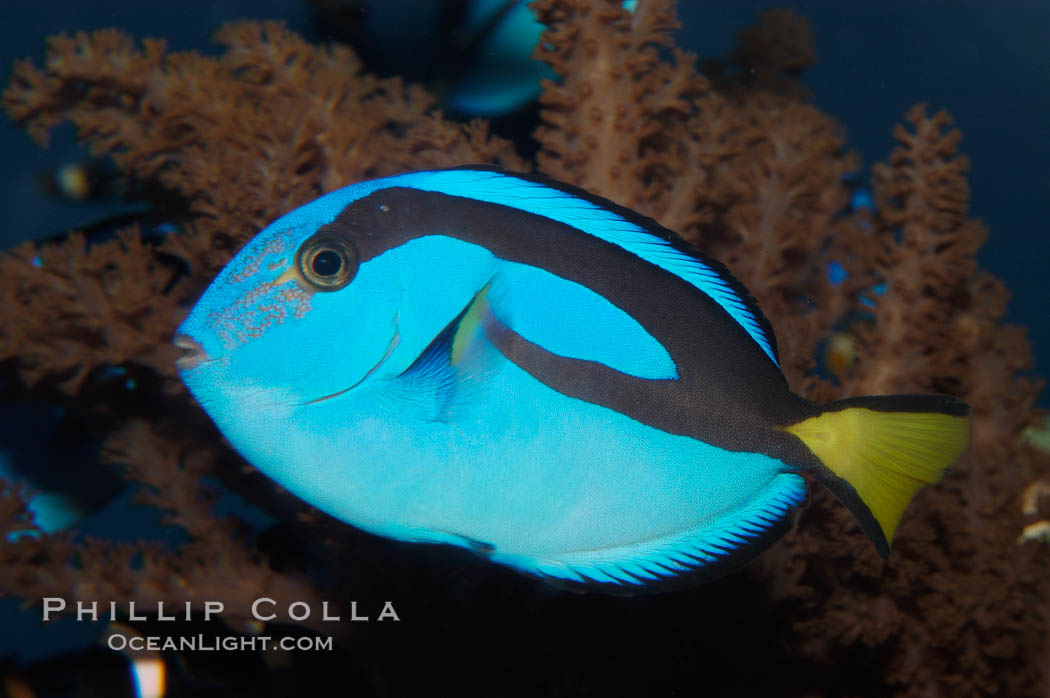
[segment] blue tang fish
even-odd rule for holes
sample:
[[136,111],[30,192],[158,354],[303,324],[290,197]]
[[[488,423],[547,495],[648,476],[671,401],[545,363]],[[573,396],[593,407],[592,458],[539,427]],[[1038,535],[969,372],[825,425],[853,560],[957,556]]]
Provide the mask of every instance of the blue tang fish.
[[903,511],[922,484],[934,482],[968,447],[969,406],[951,397],[928,395],[862,397],[819,406],[791,392],[778,364],[777,346],[770,325],[744,287],[721,265],[654,221],[576,188],[538,177],[475,167],[412,173],[356,184],[334,191],[277,219],[244,247],[206,290],[176,335],[182,380],[235,448],[251,463],[303,500],[356,527],[397,540],[460,545],[504,565],[565,585],[630,591],[693,578],[710,578],[739,566],[776,540],[793,522],[793,511],[806,500],[805,472],[837,494],[884,557]]

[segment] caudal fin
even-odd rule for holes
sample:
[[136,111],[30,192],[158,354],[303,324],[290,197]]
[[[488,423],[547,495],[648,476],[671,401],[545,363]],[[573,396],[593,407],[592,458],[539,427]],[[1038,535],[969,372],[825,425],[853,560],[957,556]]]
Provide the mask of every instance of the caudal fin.
[[821,414],[783,428],[803,442],[825,467],[825,471],[816,473],[817,477],[848,506],[884,558],[888,555],[890,543],[903,512],[921,487],[939,480],[944,470],[958,459],[968,447],[970,436],[969,405],[955,398],[931,395],[898,395],[855,398],[828,403]]

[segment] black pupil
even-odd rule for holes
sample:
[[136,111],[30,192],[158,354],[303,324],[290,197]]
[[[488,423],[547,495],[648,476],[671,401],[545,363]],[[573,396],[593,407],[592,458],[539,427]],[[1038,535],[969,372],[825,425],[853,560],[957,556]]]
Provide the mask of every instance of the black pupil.
[[330,250],[324,250],[319,252],[312,258],[311,265],[312,269],[318,276],[325,277],[329,277],[338,274],[342,265],[342,258],[337,252]]

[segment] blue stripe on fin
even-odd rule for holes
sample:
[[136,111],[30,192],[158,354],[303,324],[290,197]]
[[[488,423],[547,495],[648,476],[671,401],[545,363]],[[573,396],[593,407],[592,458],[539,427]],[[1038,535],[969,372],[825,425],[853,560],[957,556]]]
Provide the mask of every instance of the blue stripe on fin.
[[[794,473],[780,473],[745,507],[725,514],[717,521],[663,538],[612,549],[584,551],[564,555],[557,559],[539,559],[501,553],[498,549],[492,554],[493,559],[523,571],[571,586],[588,585],[629,592],[696,573],[703,574],[706,568],[745,562],[759,552],[787,525],[791,512],[805,501],[807,492],[804,478]],[[720,574],[711,570],[713,576]]]
[[[627,218],[615,209],[621,208],[610,202],[606,207],[583,197],[542,183],[494,170],[455,169],[411,173],[382,180],[383,186],[404,186],[511,207],[565,224],[618,246],[690,283],[715,301],[743,328],[779,368],[775,340],[766,320],[740,283],[719,263],[699,253],[686,252],[646,227]],[[667,230],[669,238],[675,237]]]

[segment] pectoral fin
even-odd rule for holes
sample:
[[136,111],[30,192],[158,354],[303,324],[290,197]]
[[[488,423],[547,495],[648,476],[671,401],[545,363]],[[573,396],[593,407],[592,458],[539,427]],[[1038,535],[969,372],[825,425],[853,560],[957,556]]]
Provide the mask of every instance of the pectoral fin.
[[415,361],[392,382],[389,389],[408,405],[425,411],[429,421],[450,421],[471,405],[477,392],[495,369],[497,362],[503,360],[499,353],[485,338],[483,324],[490,311],[487,299],[490,285],[485,285],[470,302],[434,339]]

